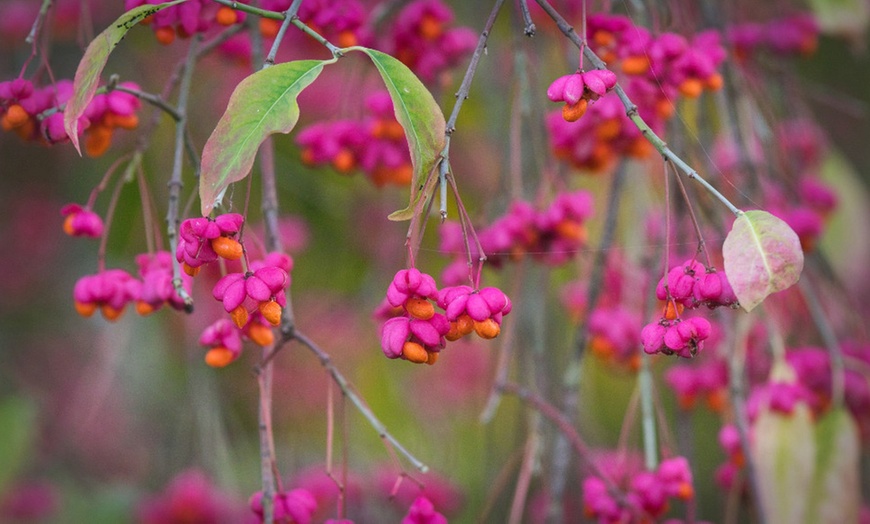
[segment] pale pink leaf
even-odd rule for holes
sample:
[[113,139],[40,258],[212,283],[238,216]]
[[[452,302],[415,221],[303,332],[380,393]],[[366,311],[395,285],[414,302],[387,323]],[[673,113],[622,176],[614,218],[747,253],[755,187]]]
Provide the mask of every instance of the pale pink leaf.
[[803,267],[804,257],[797,234],[782,220],[764,211],[754,210],[739,214],[723,244],[724,267],[730,283],[741,305],[746,311],[750,311],[763,301],[769,294],[786,289],[797,282]]

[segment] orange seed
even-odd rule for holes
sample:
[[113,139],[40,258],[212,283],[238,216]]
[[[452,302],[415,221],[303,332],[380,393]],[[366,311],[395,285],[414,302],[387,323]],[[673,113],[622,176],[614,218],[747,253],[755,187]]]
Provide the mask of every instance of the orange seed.
[[406,341],[403,345],[402,352],[403,357],[408,360],[415,363],[427,363],[429,358],[428,353],[424,347],[418,343],[410,341]]
[[230,315],[234,323],[237,327],[241,329],[248,321],[248,312],[244,306],[240,305],[230,312]]
[[211,246],[217,255],[227,260],[239,260],[243,255],[243,248],[240,242],[231,237],[221,236],[211,240]]
[[265,319],[271,324],[275,326],[279,325],[281,320],[282,309],[280,305],[272,299],[270,301],[261,303],[259,306],[259,310]]
[[221,368],[226,366],[231,363],[234,359],[233,353],[226,348],[222,347],[216,347],[209,350],[205,356],[205,360],[206,364],[212,367]]
[[478,336],[485,339],[492,339],[498,336],[500,332],[500,326],[492,319],[490,318],[483,321],[473,321],[474,329]]
[[429,320],[434,316],[435,310],[431,302],[423,298],[409,298],[404,305],[406,311],[413,317],[422,320]]

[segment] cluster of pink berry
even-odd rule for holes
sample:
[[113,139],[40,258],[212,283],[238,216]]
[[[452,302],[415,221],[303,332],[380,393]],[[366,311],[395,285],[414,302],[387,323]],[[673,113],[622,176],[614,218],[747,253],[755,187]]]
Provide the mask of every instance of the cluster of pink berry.
[[[123,269],[102,270],[95,274],[82,277],[75,284],[73,294],[75,309],[81,316],[90,317],[99,309],[106,320],[114,321],[121,317],[129,303],[135,303],[136,310],[141,315],[148,315],[167,304],[175,309],[184,309],[185,305],[183,299],[179,297],[172,283],[172,265],[170,252],[162,251],[152,253],[144,253],[136,256],[139,280]],[[64,218],[63,229],[66,234],[75,237],[97,238],[103,235],[104,227],[102,219],[90,209],[76,204],[68,204],[62,208],[61,213]],[[182,284],[189,292],[191,281],[185,274]]]
[[360,169],[378,187],[388,184],[405,186],[411,182],[413,171],[403,128],[395,118],[391,98],[385,90],[368,96],[365,103],[369,115],[361,121],[353,120],[342,120],[328,123],[324,122],[312,125],[300,132],[296,142],[302,147],[302,161],[311,166],[332,165],[337,172],[348,174]]
[[[645,29],[633,25],[627,17],[618,15],[596,14],[588,17],[587,34],[589,45],[607,64],[611,71],[589,71],[561,77],[552,83],[547,93],[550,100],[567,102],[562,111],[548,114],[546,122],[554,155],[578,168],[595,173],[609,171],[618,157],[647,158],[653,150],[626,115],[620,101],[603,95],[615,86],[617,79],[615,71],[623,75],[622,87],[638,107],[639,113],[656,133],[663,129],[665,120],[671,117],[676,99],[680,96],[696,98],[705,90],[718,90],[722,84],[722,78],[717,69],[727,55],[715,30],[699,33],[691,39],[670,32],[654,36]],[[588,112],[587,118],[579,119]]]
[[[68,137],[64,129],[62,107],[72,95],[72,81],[62,80],[42,88],[35,88],[30,81],[20,78],[15,80],[0,82],[0,126],[5,131],[15,132],[22,139],[50,144],[68,141]],[[79,121],[79,128],[84,132],[84,150],[89,156],[96,157],[102,155],[110,145],[115,129],[135,129],[138,125],[138,117],[136,113],[140,107],[139,99],[128,93],[115,90],[109,93],[98,94],[92,101]],[[138,86],[132,83],[121,83],[125,87],[138,90]]]
[[[358,0],[308,0],[301,4],[297,14],[300,20],[317,32],[340,47],[348,47],[360,44],[365,45],[371,38],[370,31],[367,26],[368,11],[365,5]],[[260,32],[267,38],[275,37],[280,27],[280,21],[270,19],[260,18]],[[284,12],[291,6],[293,0],[266,0],[260,3],[262,8],[273,11]]]
[[[176,37],[187,38],[198,33],[203,33],[216,26],[227,26],[244,21],[246,13],[206,0],[189,0],[178,5],[167,7],[147,17],[142,23],[152,27],[156,38],[161,44],[168,45],[175,41]],[[125,9],[129,10],[143,5],[164,3],[159,0],[125,0]]]
[[565,102],[562,112],[563,119],[568,122],[574,122],[580,119],[586,111],[589,101],[595,101],[614,88],[617,82],[617,76],[611,71],[605,70],[593,70],[586,72],[579,70],[572,74],[560,77],[551,84],[547,91],[547,97],[554,102]]
[[[524,200],[516,200],[511,203],[506,212],[477,233],[488,263],[500,268],[507,260],[517,260],[528,254],[548,265],[560,265],[571,259],[585,244],[587,237],[585,222],[593,215],[593,198],[589,192],[579,191],[560,193],[543,211]],[[468,273],[462,229],[459,223],[447,222],[440,227],[440,251],[455,254],[455,260],[445,268],[442,277],[443,281],[453,284],[465,281]],[[472,257],[479,257],[475,246],[471,245]]]
[[372,183],[379,187],[389,184],[401,186],[409,185],[414,172],[409,154],[404,130],[394,116],[392,100],[386,90],[372,94],[365,100],[369,114],[364,120],[343,120],[315,124],[303,130],[295,140],[302,148],[302,161],[311,166],[331,165],[337,172],[346,174],[361,170]]
[[624,502],[620,503],[610,492],[607,484],[600,477],[590,476],[583,480],[583,501],[585,513],[588,518],[595,519],[602,524],[611,524],[640,521],[645,523],[645,519],[635,520],[638,514],[654,519],[661,517],[667,512],[670,498],[686,501],[694,498],[693,480],[688,461],[683,457],[675,457],[661,462],[655,471],[639,471],[627,476],[624,480],[626,493]]
[[[512,307],[509,298],[497,288],[474,289],[469,286],[452,286],[443,288],[439,291],[433,277],[413,267],[396,273],[386,293],[386,302],[391,308],[381,308],[380,312],[389,317],[381,328],[381,344],[385,355],[390,359],[401,358],[416,363],[434,364],[447,341],[455,341],[473,332],[485,339],[498,337],[503,316],[509,313]],[[445,312],[439,314],[435,309],[435,304]]]
[[[106,320],[114,321],[121,317],[127,305],[134,302],[137,313],[144,316],[150,314],[166,305],[181,311],[186,307],[184,301],[178,294],[172,282],[173,278],[171,260],[171,255],[164,250],[153,253],[144,253],[136,256],[139,280],[123,269],[102,270],[95,274],[82,277],[76,283],[73,290],[74,304],[77,312],[84,317],[90,317],[99,309]],[[186,275],[182,279],[182,286],[189,292],[191,281]]]
[[[620,15],[596,14],[589,17],[587,25],[587,37],[593,49],[610,67],[617,68],[627,76],[626,90],[634,101],[643,101],[646,109],[653,109],[665,103],[669,106],[678,95],[696,99],[705,89],[718,90],[722,85],[722,77],[716,70],[726,57],[726,50],[721,46],[719,33],[711,30],[698,33],[690,39],[675,33],[666,32],[655,36],[645,29],[634,25],[629,18]],[[659,116],[666,118],[672,111],[667,108],[659,108]]]
[[737,307],[737,299],[724,272],[717,271],[713,268],[707,268],[693,258],[669,271],[666,277],[660,280],[656,289],[657,298],[665,302],[664,311],[660,319],[646,325],[642,330],[641,335],[644,351],[649,354],[662,353],[669,355],[674,353],[685,358],[693,358],[703,347],[703,341],[709,337],[712,331],[712,324],[704,317],[680,318],[684,308],[695,309],[703,305],[711,309],[722,306]]
[[143,498],[136,506],[136,522],[143,524],[160,524],[186,522],[212,523],[234,521],[239,522],[243,514],[235,508],[235,501],[229,493],[223,492],[201,471],[196,469],[191,469],[178,473],[160,493]]
[[[648,158],[654,149],[633,123],[626,117],[624,108],[620,100],[614,97],[603,97],[594,104],[588,105],[585,118],[573,123],[566,120],[561,112],[553,112],[547,115],[545,123],[549,134],[551,148],[555,157],[579,169],[595,173],[608,172],[622,155],[638,159]],[[654,126],[659,125],[655,120],[650,124]]]
[[214,298],[222,303],[226,312],[230,314],[231,322],[226,319],[220,319],[205,329],[200,338],[200,344],[210,348],[205,357],[206,363],[213,367],[224,367],[237,359],[241,353],[241,340],[242,336],[263,347],[271,345],[275,340],[272,328],[280,324],[283,308],[287,306],[285,290],[289,284],[293,262],[291,256],[281,253],[268,253],[263,260],[252,261],[247,272],[229,272],[214,285],[212,292]]
[[[274,499],[274,522],[292,522],[298,524],[310,524],[313,520],[313,516],[317,509],[317,502],[313,494],[305,489],[299,488],[277,493]],[[249,502],[250,508],[256,516],[259,523],[264,522],[264,513],[262,501],[263,493],[259,491],[251,496]]]
[[714,474],[715,482],[725,489],[729,489],[733,486],[738,474],[745,464],[745,458],[741,444],[739,432],[735,426],[730,424],[725,424],[720,430],[718,436],[718,442],[721,448],[725,451],[726,457],[726,462],[718,466]]
[[667,370],[664,377],[665,381],[676,394],[678,404],[682,410],[689,410],[695,407],[699,399],[703,399],[707,407],[716,413],[722,413],[727,405],[728,372],[726,363],[718,358],[712,358],[696,365],[676,365]]
[[616,363],[624,366],[631,370],[639,370],[640,362],[640,356],[637,351],[640,340],[640,335],[641,320],[638,314],[621,305],[598,307],[589,314],[588,327],[590,339],[589,348],[592,353],[606,362]]
[[477,37],[473,31],[465,27],[451,28],[454,16],[452,11],[442,0],[415,0],[403,8],[396,17],[391,30],[391,42],[386,45],[388,52],[404,63],[426,82],[432,82],[442,73],[455,65],[469,52],[475,48]]
[[727,38],[734,50],[735,57],[745,63],[757,53],[766,51],[781,55],[796,55],[807,56],[814,53],[818,44],[819,26],[814,16],[810,13],[805,12],[795,14],[772,20],[766,23],[748,22],[732,25],[727,30]]

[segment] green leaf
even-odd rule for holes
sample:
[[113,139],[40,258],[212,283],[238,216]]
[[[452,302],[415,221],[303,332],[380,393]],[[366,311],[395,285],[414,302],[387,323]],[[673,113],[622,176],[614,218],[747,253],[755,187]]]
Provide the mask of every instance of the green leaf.
[[187,0],[175,0],[175,1],[154,5],[148,4],[139,6],[123,14],[89,44],[77,68],[74,79],[73,95],[67,103],[64,110],[64,128],[75,148],[81,154],[78,132],[78,121],[95,95],[100,77],[110,54],[131,28],[149,16],[165,8],[182,3]]
[[808,510],[804,523],[809,524],[832,524],[848,522],[858,522],[861,503],[859,470],[861,459],[861,449],[859,433],[856,425],[849,412],[841,406],[828,412],[816,424],[817,455],[812,488],[808,493]]
[[804,257],[797,234],[782,220],[764,211],[754,210],[739,214],[723,244],[724,267],[729,281],[741,305],[746,311],[750,311],[772,293],[786,289],[797,282],[803,267]]
[[[829,34],[847,38],[856,43],[860,42],[870,23],[870,4],[864,0],[810,0],[809,4],[815,14],[815,18],[822,32]],[[810,35],[804,37],[809,39]]]
[[752,427],[751,453],[759,488],[758,498],[768,524],[792,524],[803,522],[807,512],[807,501],[805,495],[812,484],[816,453],[816,445],[811,411],[805,402],[797,402],[790,415],[771,410],[765,401]]
[[229,185],[246,177],[251,169],[260,145],[268,136],[277,133],[289,133],[295,126],[299,117],[298,95],[318,77],[326,63],[334,63],[335,59],[326,61],[308,60],[283,63],[259,71],[245,78],[235,89],[231,96],[226,110],[203,148],[199,191],[203,216],[207,216],[220,201]]
[[413,215],[415,206],[425,195],[423,188],[424,181],[435,166],[445,145],[446,122],[440,108],[429,91],[409,68],[396,58],[376,50],[360,47],[351,47],[342,51],[358,50],[368,55],[378,70],[392,99],[396,118],[403,128],[410,149],[413,173],[410,202],[407,208],[391,213],[388,218],[396,221],[409,220]]
[[0,493],[4,492],[5,488],[18,474],[28,459],[36,437],[36,408],[32,403],[24,399],[15,397],[8,397],[0,401],[0,430]]

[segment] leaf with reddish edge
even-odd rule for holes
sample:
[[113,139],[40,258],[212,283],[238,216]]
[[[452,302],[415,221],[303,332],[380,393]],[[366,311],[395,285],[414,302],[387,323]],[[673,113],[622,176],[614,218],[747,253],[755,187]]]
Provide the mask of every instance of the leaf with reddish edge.
[[429,91],[409,68],[396,58],[376,50],[360,47],[350,47],[341,51],[360,51],[368,55],[378,70],[392,99],[396,118],[403,128],[410,149],[413,174],[409,207],[389,214],[388,219],[395,221],[402,221],[412,219],[417,203],[425,196],[422,191],[425,180],[436,164],[445,145],[446,122],[440,108]]
[[249,173],[260,145],[269,136],[276,133],[289,133],[296,125],[300,112],[297,100],[298,95],[318,77],[325,65],[336,61],[332,59],[327,61],[313,60],[294,61],[275,65],[252,74],[237,85],[229,100],[227,108],[205,145],[203,151],[199,190],[203,217],[208,215],[221,199],[229,185],[245,178]]
[[723,254],[725,271],[741,306],[748,312],[757,306],[770,294],[786,289],[797,282],[803,267],[804,257],[797,234],[782,220],[767,212],[758,209],[739,214],[723,244]]
[[139,6],[124,13],[94,39],[88,46],[77,68],[74,79],[73,95],[66,104],[64,111],[64,128],[71,141],[81,156],[81,150],[78,135],[78,121],[95,95],[100,77],[110,54],[131,28],[149,16],[165,8],[179,4],[187,0],[177,0],[157,5],[148,4]]

